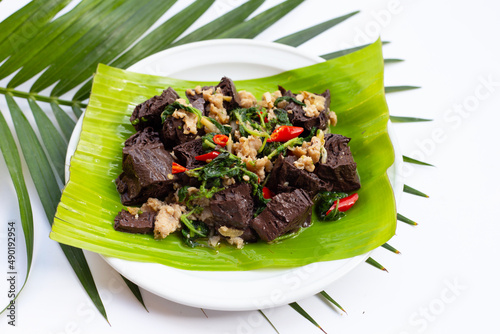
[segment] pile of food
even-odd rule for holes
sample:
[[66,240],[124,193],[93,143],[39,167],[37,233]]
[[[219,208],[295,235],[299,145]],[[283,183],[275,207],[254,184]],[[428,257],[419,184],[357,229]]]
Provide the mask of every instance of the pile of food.
[[350,139],[338,134],[329,133],[329,128],[337,123],[336,114],[330,110],[330,90],[317,94],[304,91],[296,94],[279,86],[276,92],[266,92],[259,101],[249,92],[237,90],[232,80],[224,76],[217,86],[196,87],[186,91],[187,102],[170,87],[160,94],[136,106],[130,120],[137,132],[124,142],[122,163],[123,171],[116,180],[116,186],[125,207],[116,217],[114,226],[117,231],[154,234],[154,239],[163,239],[173,233],[181,233],[186,245],[215,247],[223,240],[239,249],[247,242],[265,241],[272,242],[295,235],[302,229],[310,225],[313,204],[319,219],[332,221],[342,217],[358,198],[357,194],[347,195],[360,188],[360,180],[348,144]]

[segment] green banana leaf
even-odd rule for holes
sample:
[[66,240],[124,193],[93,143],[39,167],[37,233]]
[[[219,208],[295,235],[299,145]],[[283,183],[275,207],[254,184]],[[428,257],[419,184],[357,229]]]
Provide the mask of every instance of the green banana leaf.
[[395,234],[396,220],[396,208],[393,192],[385,170],[394,162],[394,151],[386,129],[389,115],[384,93],[382,43],[378,41],[356,52],[318,64],[282,73],[271,77],[235,82],[237,88],[253,92],[257,97],[266,91],[275,91],[278,84],[293,91],[305,90],[315,92],[330,89],[332,96],[331,109],[337,113],[338,125],[331,130],[352,138],[350,146],[358,166],[362,187],[358,192],[360,199],[344,218],[336,222],[319,222],[313,214],[313,224],[296,237],[273,244],[261,242],[246,245],[240,250],[224,245],[217,251],[206,248],[190,248],[184,245],[180,237],[172,235],[161,241],[155,240],[150,235],[138,235],[118,232],[113,229],[113,218],[123,207],[113,181],[120,173],[123,141],[135,132],[128,120],[135,106],[171,85],[180,93],[199,84],[211,84],[138,74],[100,64],[94,79],[90,101],[84,117],[81,137],[71,162],[70,179],[64,190],[55,218],[50,237],[59,242],[114,257],[137,261],[155,262],[183,269],[198,270],[247,270],[270,267],[294,267],[314,262],[341,259],[363,254],[387,242]]

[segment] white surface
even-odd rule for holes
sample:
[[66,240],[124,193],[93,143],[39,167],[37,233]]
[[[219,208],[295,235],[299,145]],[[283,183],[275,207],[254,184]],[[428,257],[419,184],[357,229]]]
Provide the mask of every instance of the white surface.
[[[167,299],[189,306],[223,311],[252,310],[281,306],[316,294],[366,260],[369,253],[349,259],[316,263],[293,269],[212,272],[182,270],[158,264],[128,261],[110,257],[103,257],[118,272],[143,288]],[[163,51],[145,59],[128,69],[140,73],[160,75],[181,79],[218,81],[224,75],[239,80],[261,77],[275,74],[291,69],[311,65],[325,60],[285,45],[251,40],[226,39],[193,43]],[[398,201],[403,189],[403,184],[396,171],[402,167],[401,154],[397,148],[395,165],[388,172],[395,189],[395,195]],[[76,149],[80,135],[83,117],[77,124],[69,143],[66,159],[66,181],[68,180],[70,159]],[[306,284],[301,284],[298,289],[296,280],[290,280],[301,272],[310,273]],[[189,56],[194,54],[202,54],[207,55],[197,62],[197,71],[192,70],[192,62]],[[271,301],[270,296],[278,291],[282,296],[279,301]],[[163,284],[167,280],[178,282],[175,286]],[[226,64],[233,64],[228,69]],[[175,67],[167,66],[176,63]],[[222,296],[220,290],[225,292]]]
[[[387,65],[386,80],[387,85],[410,84],[423,86],[420,90],[388,95],[388,104],[393,115],[433,118],[433,122],[413,124],[393,124],[403,153],[436,164],[436,169],[404,164],[405,183],[429,194],[429,200],[404,194],[399,212],[420,222],[416,228],[399,223],[396,237],[389,242],[403,253],[398,256],[379,248],[372,256],[388,268],[389,275],[366,265],[360,266],[325,289],[348,311],[349,315],[339,315],[316,296],[299,301],[300,305],[319,322],[328,333],[414,334],[419,333],[498,333],[499,274],[494,256],[500,253],[500,227],[497,216],[500,183],[497,130],[500,120],[500,46],[498,42],[500,4],[489,0],[469,1],[402,0],[394,13],[386,15],[394,1],[366,0],[341,1],[307,0],[302,5],[257,38],[268,42],[282,37],[285,32],[302,29],[314,23],[360,9],[361,13],[299,48],[315,54],[323,54],[356,44],[364,44],[364,35],[374,38],[380,31],[383,39],[393,42],[383,47],[386,57],[404,58],[404,63]],[[87,255],[107,310],[112,328],[94,310],[57,245],[48,238],[49,227],[43,214],[38,214],[35,223],[37,231],[35,239],[39,252],[34,264],[31,278],[18,304],[18,328],[7,327],[5,315],[0,317],[0,333],[131,333],[160,330],[171,333],[274,333],[273,329],[255,312],[230,312],[206,311],[208,318],[197,308],[185,307],[143,291],[144,298],[150,312],[145,312],[112,269],[95,254]],[[322,333],[287,306],[281,306],[265,312],[281,333]],[[1,223],[17,212],[11,186],[2,178],[1,195],[5,209],[0,212]],[[212,19],[230,8],[237,1],[221,0],[197,25]],[[5,0],[0,3],[0,20],[22,4],[17,0]],[[0,281],[0,298],[6,290],[3,277]],[[0,97],[0,109],[5,112],[5,101]],[[307,281],[308,273],[302,272],[299,277]],[[278,1],[266,1],[266,9]],[[34,210],[42,212],[36,200]],[[489,77],[495,84],[485,85]],[[187,2],[180,0],[180,8]]]

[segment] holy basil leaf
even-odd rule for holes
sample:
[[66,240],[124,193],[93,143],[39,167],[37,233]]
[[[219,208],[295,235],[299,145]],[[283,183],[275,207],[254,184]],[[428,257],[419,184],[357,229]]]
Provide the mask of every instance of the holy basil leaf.
[[182,215],[181,220],[183,224],[181,231],[184,243],[188,246],[192,248],[199,246],[206,246],[205,244],[197,242],[199,238],[204,238],[208,236],[209,230],[208,226],[204,223],[200,221],[194,221],[186,217],[186,215]]
[[283,96],[277,98],[274,103],[275,106],[278,106],[279,103],[283,101],[289,102],[293,102],[301,106],[306,106],[306,104],[297,100],[296,98],[289,96]]

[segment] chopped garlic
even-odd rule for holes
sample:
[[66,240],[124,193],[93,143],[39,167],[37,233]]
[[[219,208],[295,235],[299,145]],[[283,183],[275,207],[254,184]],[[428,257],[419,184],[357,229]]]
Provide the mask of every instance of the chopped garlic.
[[240,106],[243,108],[250,108],[256,105],[256,100],[255,96],[251,93],[244,90],[238,92],[238,95],[240,99]]
[[304,155],[294,162],[294,166],[299,169],[304,169],[308,171],[309,172],[313,172],[315,168],[315,166],[311,157]]
[[210,102],[209,109],[209,117],[213,118],[223,125],[229,123],[230,119],[228,115],[226,110],[223,105],[225,98],[219,91],[213,94],[211,89],[209,90],[203,91],[203,97],[206,101]]
[[319,130],[317,135],[312,137],[311,142],[304,142],[301,146],[297,146],[289,149],[296,157],[300,158],[303,156],[307,156],[312,159],[313,163],[317,163],[321,158],[322,148],[324,148],[325,141],[324,138],[324,132],[321,130]]
[[271,171],[273,167],[273,163],[269,160],[267,156],[264,157],[256,160],[249,160],[245,161],[247,169],[252,172],[256,174],[260,179],[260,180],[264,180],[265,178],[265,172],[269,172]]
[[272,93],[268,92],[267,92],[263,94],[262,101],[259,101],[259,105],[268,109],[269,110],[273,109],[275,101],[277,98],[282,96],[280,91],[279,90]]
[[228,140],[226,144],[226,149],[229,153],[233,153],[233,141],[232,136],[230,133],[229,136]]
[[276,117],[275,112],[274,114],[274,109],[268,109],[267,119],[270,120],[275,119]]
[[329,121],[330,125],[335,126],[336,126],[337,122],[337,116],[335,112],[334,111],[330,111],[328,115],[329,119]]
[[181,119],[184,121],[183,132],[185,134],[197,134],[197,128],[198,116],[195,114],[187,111],[183,109],[179,109],[175,111],[172,115],[174,118]]
[[205,101],[209,101],[210,96],[213,94],[213,88],[209,88],[211,89],[205,90],[202,91],[203,97]]
[[[305,116],[310,117],[317,117],[324,109],[325,111],[325,102],[326,100],[324,96],[318,95],[304,91],[299,95],[303,95],[303,102],[307,105],[302,108],[305,112]],[[298,100],[298,95],[297,98]]]
[[225,237],[240,237],[243,233],[243,231],[241,230],[236,229],[232,228],[228,228],[227,226],[220,226],[218,230],[221,235]]
[[177,204],[167,204],[161,206],[155,219],[154,238],[157,239],[163,239],[172,233],[181,228],[181,224],[180,219],[181,215],[185,212],[185,207]]
[[141,207],[141,211],[146,212],[155,212],[159,211],[160,207],[165,204],[163,202],[155,198],[149,198],[146,203],[144,203]]
[[245,162],[249,160],[255,160],[257,156],[259,148],[262,146],[262,142],[260,138],[252,135],[248,137],[240,137],[238,142],[233,144],[234,153]]
[[259,104],[263,107],[270,109],[274,107],[274,101],[272,96],[270,92],[263,93],[262,102]]
[[208,244],[213,247],[217,247],[220,241],[220,237],[219,235],[215,235],[211,237],[210,237],[208,241]]
[[138,215],[141,210],[139,209],[141,208],[135,207],[127,207],[127,211],[132,215]]
[[228,176],[223,176],[222,181],[223,186],[227,187],[236,183],[235,179],[231,177],[231,178],[226,177]]
[[232,237],[228,239],[227,238],[228,243],[232,245],[236,246],[237,249],[239,249],[243,248],[244,244],[244,240],[242,238],[238,237]]

